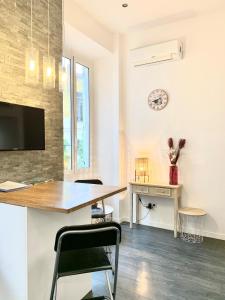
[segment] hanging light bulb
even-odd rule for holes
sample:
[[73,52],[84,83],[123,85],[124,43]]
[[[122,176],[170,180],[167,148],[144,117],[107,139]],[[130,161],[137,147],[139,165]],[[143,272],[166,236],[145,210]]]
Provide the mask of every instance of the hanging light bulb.
[[43,56],[43,87],[46,89],[54,89],[55,87],[55,58],[51,56],[50,55],[50,40],[49,42],[50,36],[50,29],[49,31],[50,23],[50,9],[49,0],[48,1],[48,54],[47,56]]
[[43,59],[43,85],[45,89],[51,89],[55,88],[55,58],[51,56],[44,56]]
[[31,0],[30,3],[31,12],[30,25],[30,47],[26,49],[25,54],[25,83],[28,84],[33,85],[37,85],[39,82],[39,50],[33,47],[33,0]]

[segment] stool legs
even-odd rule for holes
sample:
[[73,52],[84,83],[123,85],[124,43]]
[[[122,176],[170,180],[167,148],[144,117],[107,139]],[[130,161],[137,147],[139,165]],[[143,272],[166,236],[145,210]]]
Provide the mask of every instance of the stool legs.
[[113,296],[111,288],[111,285],[108,273],[108,271],[105,271],[105,274],[108,288],[110,296],[110,298],[111,300],[115,299]]
[[54,276],[53,278],[51,292],[50,296],[50,300],[54,300],[54,299],[56,300],[57,292],[57,278],[58,280],[57,276]]
[[59,256],[58,252],[57,251],[55,264],[54,269],[54,271],[52,283],[51,293],[50,296],[50,300],[54,300],[54,296],[55,294],[55,298],[56,300],[57,286],[58,275],[57,268],[58,268]]
[[[51,289],[50,300],[54,300],[54,296],[56,293],[57,278],[56,276],[54,279],[53,277],[52,288]],[[56,297],[55,298],[56,300]]]
[[194,243],[201,243],[203,242],[202,229],[203,218],[201,217],[185,215],[181,215],[183,216],[179,216],[180,235],[181,239],[187,242]]
[[115,300],[116,297],[117,281],[118,273],[118,269],[119,253],[119,243],[117,243],[116,248],[116,252],[117,254],[115,256],[115,266],[114,277],[114,281],[113,294]]

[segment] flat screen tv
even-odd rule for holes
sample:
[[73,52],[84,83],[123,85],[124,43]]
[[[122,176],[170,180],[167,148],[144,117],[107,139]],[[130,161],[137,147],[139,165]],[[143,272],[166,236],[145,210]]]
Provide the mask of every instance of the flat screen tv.
[[0,102],[0,151],[32,150],[45,150],[45,122],[44,109],[37,108],[19,105],[2,102]]

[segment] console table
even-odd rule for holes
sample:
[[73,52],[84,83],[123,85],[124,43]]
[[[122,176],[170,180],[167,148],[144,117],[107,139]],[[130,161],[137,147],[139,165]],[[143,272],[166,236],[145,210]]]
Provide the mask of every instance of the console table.
[[[134,182],[130,182],[129,184],[130,202],[130,228],[132,228],[133,224],[133,219],[134,207],[136,211],[136,224],[138,224],[139,216],[139,200],[137,196],[140,195],[144,195],[148,196],[153,197],[167,198],[173,200],[174,206],[174,236],[176,239],[177,235],[177,224],[179,203],[181,199],[182,185],[172,185],[158,184],[146,183]],[[135,201],[135,207],[134,204],[134,199]]]

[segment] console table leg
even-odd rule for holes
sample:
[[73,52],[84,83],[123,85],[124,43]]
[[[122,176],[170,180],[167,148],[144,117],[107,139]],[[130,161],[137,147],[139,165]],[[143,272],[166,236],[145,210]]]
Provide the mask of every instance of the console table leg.
[[174,238],[177,238],[177,234],[178,218],[178,199],[177,196],[174,200]]
[[133,226],[133,195],[132,190],[129,191],[130,199],[130,228],[134,227]]
[[135,198],[135,202],[136,214],[136,224],[139,224],[139,201],[138,196],[135,192],[134,196]]

